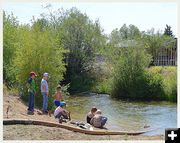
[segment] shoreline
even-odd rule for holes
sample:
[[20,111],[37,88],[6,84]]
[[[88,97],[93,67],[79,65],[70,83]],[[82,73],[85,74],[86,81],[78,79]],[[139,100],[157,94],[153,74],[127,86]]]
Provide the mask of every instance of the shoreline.
[[164,135],[152,136],[138,135],[134,136],[130,135],[89,135],[81,133],[71,131],[61,128],[49,127],[34,125],[28,125],[30,126],[24,125],[4,125],[3,128],[3,139],[6,140],[164,140]]
[[[29,125],[31,126],[23,125],[3,125],[3,139],[6,140],[57,140],[164,140],[164,135],[157,135],[153,136],[141,135],[131,136],[133,135],[89,135],[81,133],[71,131],[61,128],[47,127],[35,125]],[[7,108],[10,104],[11,107],[10,107],[8,115],[9,119],[18,118],[23,119],[42,120],[46,121],[55,122],[57,123],[57,121],[52,115],[51,117],[47,115],[38,115],[36,111],[34,115],[27,115],[27,108],[18,96],[14,95],[5,94],[3,97],[3,119],[7,119],[7,113],[6,115]]]

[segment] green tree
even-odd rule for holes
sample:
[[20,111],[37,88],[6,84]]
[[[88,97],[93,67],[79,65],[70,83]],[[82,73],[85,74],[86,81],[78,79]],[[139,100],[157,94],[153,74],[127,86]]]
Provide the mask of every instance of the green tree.
[[112,30],[112,31],[109,37],[109,42],[112,44],[117,45],[122,39],[121,35],[117,27],[116,29]]
[[119,34],[122,40],[130,40],[135,39],[140,36],[141,33],[140,32],[138,28],[139,27],[135,27],[137,26],[130,24],[132,25],[126,26],[126,24],[125,24],[119,29],[119,33],[121,34]]
[[164,31],[164,35],[171,36],[169,37],[174,37],[173,33],[171,29],[171,26],[170,26],[166,24],[166,27]]
[[15,51],[16,51],[16,47],[18,43],[18,39],[17,34],[19,24],[18,23],[17,19],[13,14],[9,15],[4,12],[3,13],[3,79],[6,84],[8,88],[12,87],[15,82],[14,73],[13,74],[14,69],[12,68],[12,64]]
[[[57,38],[58,37],[53,36],[52,31],[49,29],[44,27],[41,20],[37,20],[32,23],[32,27],[25,25],[23,25],[20,27],[18,36],[21,42],[17,45],[17,49],[15,53],[14,60],[13,64],[16,69],[15,74],[16,72],[16,79],[19,85],[21,85],[23,89],[26,89],[26,83],[29,76],[29,72],[31,71],[35,71],[38,75],[37,79],[36,80],[38,88],[38,95],[40,95],[40,91],[39,87],[41,79],[42,79],[42,74],[47,71],[50,75],[49,83],[50,91],[50,96],[54,92],[55,88],[59,81],[63,79],[63,75],[65,71],[65,64],[63,61],[65,52],[66,53],[67,52],[59,42]],[[39,105],[40,105],[41,101],[41,96],[37,96]]]
[[136,39],[140,37],[141,35],[141,33],[139,29],[138,30],[138,26],[137,28],[136,26],[131,24],[130,26],[129,24],[128,36],[129,34],[128,38],[129,36],[129,39]]
[[102,34],[102,30],[100,26],[98,19],[94,22],[91,20],[89,18],[86,14],[81,13],[80,11],[75,8],[65,11],[64,12],[61,8],[57,13],[60,15],[51,14],[53,15],[49,16],[53,19],[52,26],[58,33],[57,34],[64,47],[64,48],[69,50],[69,52],[66,56],[67,70],[66,74],[66,78],[67,82],[71,82],[72,79],[74,75],[79,75],[86,74],[92,65],[95,58],[95,54],[106,44],[105,38]]
[[155,29],[152,29],[142,34],[141,38],[139,38],[139,42],[144,45],[145,48],[146,46],[148,53],[152,55],[152,57],[155,57],[158,52],[160,48],[172,48],[173,45],[175,40],[174,38],[163,34],[160,32],[159,31],[155,33],[154,30]]
[[109,40],[105,47],[104,51],[104,55],[107,57],[107,61],[113,64],[115,64],[119,58],[120,52],[121,49],[125,47],[134,46],[140,45],[140,40],[139,40],[141,36],[141,32],[139,30],[135,25],[131,25],[127,26],[125,23],[119,30],[117,28],[112,31],[108,38],[109,38]]

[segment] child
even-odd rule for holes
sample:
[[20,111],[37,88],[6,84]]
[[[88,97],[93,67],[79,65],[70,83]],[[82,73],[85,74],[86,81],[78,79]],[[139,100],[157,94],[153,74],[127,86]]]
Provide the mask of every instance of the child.
[[102,116],[101,113],[102,115],[101,110],[98,109],[95,114],[93,118],[92,118],[90,122],[92,126],[93,125],[95,127],[99,128],[103,128],[103,127],[105,124],[107,120],[107,117]]
[[56,92],[54,97],[55,97],[54,103],[56,107],[61,106],[59,105],[65,106],[65,101],[64,103],[63,98],[61,92],[61,87],[59,84],[56,88]]
[[91,124],[90,123],[91,118],[92,119],[94,115],[97,110],[97,108],[96,107],[92,107],[91,111],[87,114],[87,123]]
[[34,113],[34,97],[36,93],[36,87],[35,80],[34,80],[36,76],[37,76],[35,72],[31,71],[33,72],[30,72],[30,78],[29,78],[27,83],[29,98],[29,103],[28,107],[27,111],[28,109],[28,114],[29,114],[33,115]]
[[62,123],[63,119],[64,117],[64,119],[68,119],[71,120],[70,114],[71,113],[66,110],[61,107],[63,106],[59,106],[55,109],[54,113],[54,117],[59,119],[59,123]]
[[43,113],[47,114],[48,113],[48,109],[47,111],[48,107],[48,103],[49,89],[48,82],[47,82],[49,78],[49,74],[48,73],[44,73],[43,76],[42,80],[41,81],[41,93],[43,97]]

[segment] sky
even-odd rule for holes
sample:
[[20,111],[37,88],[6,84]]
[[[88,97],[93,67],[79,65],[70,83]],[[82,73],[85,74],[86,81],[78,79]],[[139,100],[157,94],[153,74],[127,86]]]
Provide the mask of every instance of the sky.
[[81,3],[77,2],[75,3],[71,2],[67,3],[59,3],[42,3],[38,2],[30,3],[31,2],[26,3],[22,3],[18,2],[19,3],[4,3],[3,8],[3,10],[10,14],[12,11],[15,16],[17,16],[19,22],[22,23],[31,23],[32,15],[36,18],[40,17],[40,14],[44,12],[48,12],[47,10],[42,7],[48,4],[52,4],[51,10],[53,11],[59,9],[57,8],[69,9],[73,7],[75,7],[83,13],[86,13],[89,17],[90,19],[94,20],[99,19],[101,25],[104,30],[104,33],[109,34],[110,34],[112,30],[116,28],[120,28],[123,24],[128,24],[126,25],[132,24],[136,26],[141,30],[139,31],[145,31],[149,30],[154,27],[155,31],[161,30],[163,32],[166,25],[166,24],[170,25],[173,31],[174,35],[178,36],[177,35],[177,21],[178,23],[177,14],[178,12],[177,3],[124,3],[120,2],[116,3]]

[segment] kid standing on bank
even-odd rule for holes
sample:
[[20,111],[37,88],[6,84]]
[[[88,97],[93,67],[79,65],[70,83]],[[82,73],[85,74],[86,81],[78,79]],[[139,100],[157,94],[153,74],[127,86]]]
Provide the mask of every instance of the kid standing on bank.
[[54,98],[54,103],[56,107],[61,106],[65,106],[66,104],[63,99],[61,91],[61,87],[59,84],[56,88],[56,91],[54,96],[55,100]]
[[29,100],[28,110],[27,108],[28,112],[28,114],[29,114],[33,115],[34,113],[34,97],[36,93],[36,87],[35,80],[34,80],[36,76],[37,76],[35,72],[30,72],[30,78],[28,80],[27,84],[28,88]]
[[48,112],[47,107],[48,109],[48,101],[49,89],[47,81],[49,76],[49,74],[48,73],[44,73],[43,76],[42,80],[41,81],[41,93],[43,97],[43,113],[47,114]]

